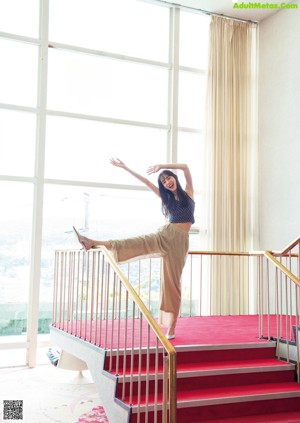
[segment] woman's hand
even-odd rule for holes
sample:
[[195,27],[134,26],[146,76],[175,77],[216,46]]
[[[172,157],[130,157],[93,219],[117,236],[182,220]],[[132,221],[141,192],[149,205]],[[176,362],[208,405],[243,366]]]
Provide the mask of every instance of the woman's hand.
[[127,167],[124,162],[117,158],[111,158],[110,161],[111,164],[117,167],[119,167],[124,169],[128,168]]
[[161,165],[152,165],[154,166],[150,166],[147,170],[147,174],[152,174],[158,172],[160,169],[161,171]]

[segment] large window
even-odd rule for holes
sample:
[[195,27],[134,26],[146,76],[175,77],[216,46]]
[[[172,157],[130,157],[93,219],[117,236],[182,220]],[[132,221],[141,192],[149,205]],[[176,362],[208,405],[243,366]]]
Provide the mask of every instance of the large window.
[[[2,59],[0,69],[0,193],[2,201],[0,220],[1,225],[0,260],[0,341],[7,349],[16,345],[15,336],[20,336],[19,350],[23,354],[28,344],[24,341],[34,339],[36,328],[39,334],[48,333],[51,320],[54,249],[78,247],[72,232],[72,225],[96,238],[118,238],[152,231],[164,223],[159,200],[140,183],[127,173],[110,165],[109,157],[119,157],[135,170],[144,174],[148,166],[160,162],[188,162],[194,177],[197,201],[201,201],[202,189],[203,131],[209,17],[202,15],[138,0],[2,0],[0,4],[0,44]],[[201,248],[199,233],[201,218],[197,215],[191,235],[191,248]],[[29,357],[34,355],[29,341]],[[155,183],[158,175],[151,175]],[[38,314],[38,323],[33,325]]]
[[47,123],[46,152],[45,174],[47,178],[75,181],[84,181],[108,183],[139,184],[132,176],[111,166],[108,160],[112,157],[119,157],[133,165],[137,171],[145,172],[150,163],[166,162],[167,141],[166,130],[144,126],[125,125],[121,123],[109,123],[84,119],[49,116]]

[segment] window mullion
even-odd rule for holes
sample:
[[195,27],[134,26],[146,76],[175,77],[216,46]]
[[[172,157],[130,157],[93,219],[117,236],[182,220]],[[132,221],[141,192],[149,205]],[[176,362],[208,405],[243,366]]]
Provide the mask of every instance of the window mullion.
[[169,108],[168,117],[170,130],[168,134],[168,144],[167,159],[171,162],[177,162],[178,125],[178,110],[179,88],[179,36],[180,14],[180,8],[170,8],[170,37],[169,60],[170,65],[171,63],[169,74]]
[[48,51],[48,28],[49,6],[49,0],[40,0],[40,37],[41,43],[39,47],[39,62],[38,95],[37,102],[38,108],[36,138],[35,167],[35,174],[36,182],[34,188],[33,217],[32,230],[31,265],[29,297],[28,319],[27,324],[28,328],[27,335],[29,343],[29,347],[27,353],[27,359],[29,367],[36,367],[38,323],[39,307],[40,277],[41,272],[40,268],[41,260],[42,236],[43,206],[44,184],[45,150],[46,124],[47,65]]

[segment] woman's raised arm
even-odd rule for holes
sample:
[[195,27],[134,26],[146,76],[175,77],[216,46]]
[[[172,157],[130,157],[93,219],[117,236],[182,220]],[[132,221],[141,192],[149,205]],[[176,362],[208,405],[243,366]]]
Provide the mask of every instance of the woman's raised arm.
[[117,158],[111,158],[110,161],[111,164],[117,167],[119,167],[127,171],[128,172],[143,183],[151,190],[157,195],[160,197],[160,195],[159,188],[155,185],[148,179],[129,168],[124,162]]

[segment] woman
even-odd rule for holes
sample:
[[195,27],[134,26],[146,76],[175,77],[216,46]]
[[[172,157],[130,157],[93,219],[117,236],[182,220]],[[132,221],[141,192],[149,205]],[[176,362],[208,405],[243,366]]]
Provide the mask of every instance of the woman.
[[[180,308],[181,298],[181,277],[188,250],[189,231],[194,221],[194,211],[195,205],[193,197],[194,195],[192,179],[190,171],[186,164],[160,164],[149,167],[146,173],[151,174],[161,171],[158,177],[158,187],[146,178],[127,167],[120,159],[110,159],[111,164],[127,171],[143,183],[162,199],[162,213],[169,219],[169,223],[159,229],[156,233],[122,240],[97,241],[83,236],[74,228],[76,234],[81,245],[87,250],[100,246],[104,246],[112,252],[117,262],[122,262],[133,258],[149,256],[159,253],[163,260],[163,270],[160,293],[160,310],[159,323],[167,327],[167,339],[174,339],[176,323]],[[186,182],[185,191],[181,186],[176,175],[170,169],[183,170]]]

